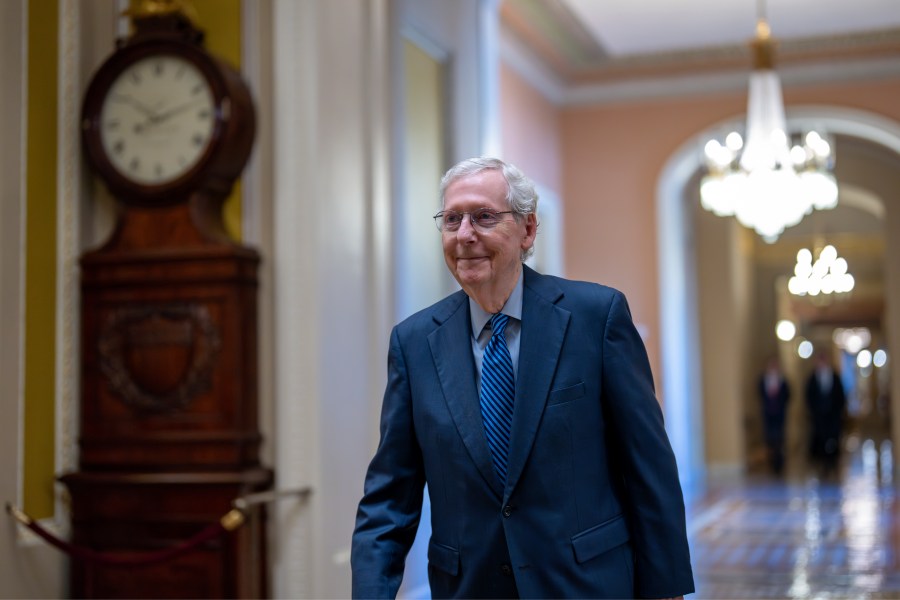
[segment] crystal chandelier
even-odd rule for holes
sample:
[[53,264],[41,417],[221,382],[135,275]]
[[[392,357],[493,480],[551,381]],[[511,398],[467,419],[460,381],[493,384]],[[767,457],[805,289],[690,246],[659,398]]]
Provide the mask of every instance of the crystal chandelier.
[[817,259],[814,263],[812,253],[808,248],[802,248],[798,253],[793,275],[788,282],[789,293],[800,296],[813,296],[846,293],[852,291],[855,285],[855,279],[848,271],[848,265],[846,260],[838,255],[837,251],[833,245],[828,244],[821,250]]
[[702,207],[720,216],[735,216],[742,225],[753,229],[768,242],[774,242],[785,228],[795,225],[814,209],[830,209],[838,204],[838,186],[832,173],[833,157],[830,144],[816,131],[808,131],[794,145],[787,131],[780,82],[773,66],[773,42],[768,24],[761,11],[752,44],[754,58],[753,69],[750,77],[745,142],[738,132],[730,132],[723,144],[713,138],[705,145],[705,156],[708,172],[702,179],[700,190]]

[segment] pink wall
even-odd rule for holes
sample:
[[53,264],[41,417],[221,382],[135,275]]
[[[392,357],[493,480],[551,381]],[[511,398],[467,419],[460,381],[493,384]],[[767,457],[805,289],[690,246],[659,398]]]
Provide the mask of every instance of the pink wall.
[[501,81],[501,140],[504,160],[513,163],[534,181],[561,194],[561,165],[562,157],[560,117],[560,110],[543,97],[506,65],[501,65],[500,73]]

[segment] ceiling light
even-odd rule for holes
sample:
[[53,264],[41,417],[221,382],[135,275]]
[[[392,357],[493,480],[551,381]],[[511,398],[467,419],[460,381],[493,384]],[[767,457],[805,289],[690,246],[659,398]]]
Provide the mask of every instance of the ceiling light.
[[866,349],[863,349],[857,354],[856,359],[857,366],[861,368],[861,369],[865,369],[871,366],[873,357],[872,352]]
[[802,296],[808,295],[813,296],[846,293],[852,291],[855,285],[855,279],[848,271],[848,265],[846,260],[838,255],[834,246],[829,244],[822,248],[816,261],[812,262],[812,252],[804,247],[798,251],[794,274],[788,282],[788,289],[791,294]]
[[768,242],[774,242],[785,228],[795,225],[814,209],[830,209],[838,204],[838,186],[832,173],[833,157],[831,144],[820,134],[812,130],[794,141],[787,132],[780,82],[774,67],[774,45],[766,18],[761,14],[756,27],[756,36],[752,43],[754,62],[750,77],[745,141],[738,132],[731,132],[722,143],[715,139],[708,141],[704,149],[708,173],[703,177],[700,188],[702,206],[720,217],[735,216],[740,223],[754,230]]
[[868,347],[871,342],[871,333],[869,329],[864,327],[856,328],[838,328],[833,331],[832,338],[837,346],[850,354],[856,354],[861,350]]
[[776,326],[776,336],[781,340],[786,342],[792,340],[796,333],[796,327],[793,322],[786,320],[780,320]]

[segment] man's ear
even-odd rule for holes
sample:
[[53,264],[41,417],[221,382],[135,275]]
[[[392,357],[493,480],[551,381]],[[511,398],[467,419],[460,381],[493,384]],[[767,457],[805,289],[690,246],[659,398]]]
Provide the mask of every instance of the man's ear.
[[537,216],[533,213],[525,215],[525,222],[526,234],[521,245],[522,250],[527,250],[533,246],[536,236],[538,225]]

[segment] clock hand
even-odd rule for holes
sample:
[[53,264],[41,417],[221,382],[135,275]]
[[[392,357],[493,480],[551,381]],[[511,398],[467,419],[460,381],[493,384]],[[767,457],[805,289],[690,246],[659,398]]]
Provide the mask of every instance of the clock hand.
[[185,111],[195,104],[202,98],[194,98],[188,101],[159,114],[150,117],[150,123],[157,124],[170,118],[175,115]]
[[148,116],[151,120],[155,118],[156,112],[130,96],[121,94],[115,94],[112,98],[129,104],[144,114]]
[[144,132],[150,128],[159,125],[174,116],[188,109],[202,98],[194,98],[190,100],[161,113],[156,113],[151,110],[146,120],[134,125],[134,131],[139,134]]

